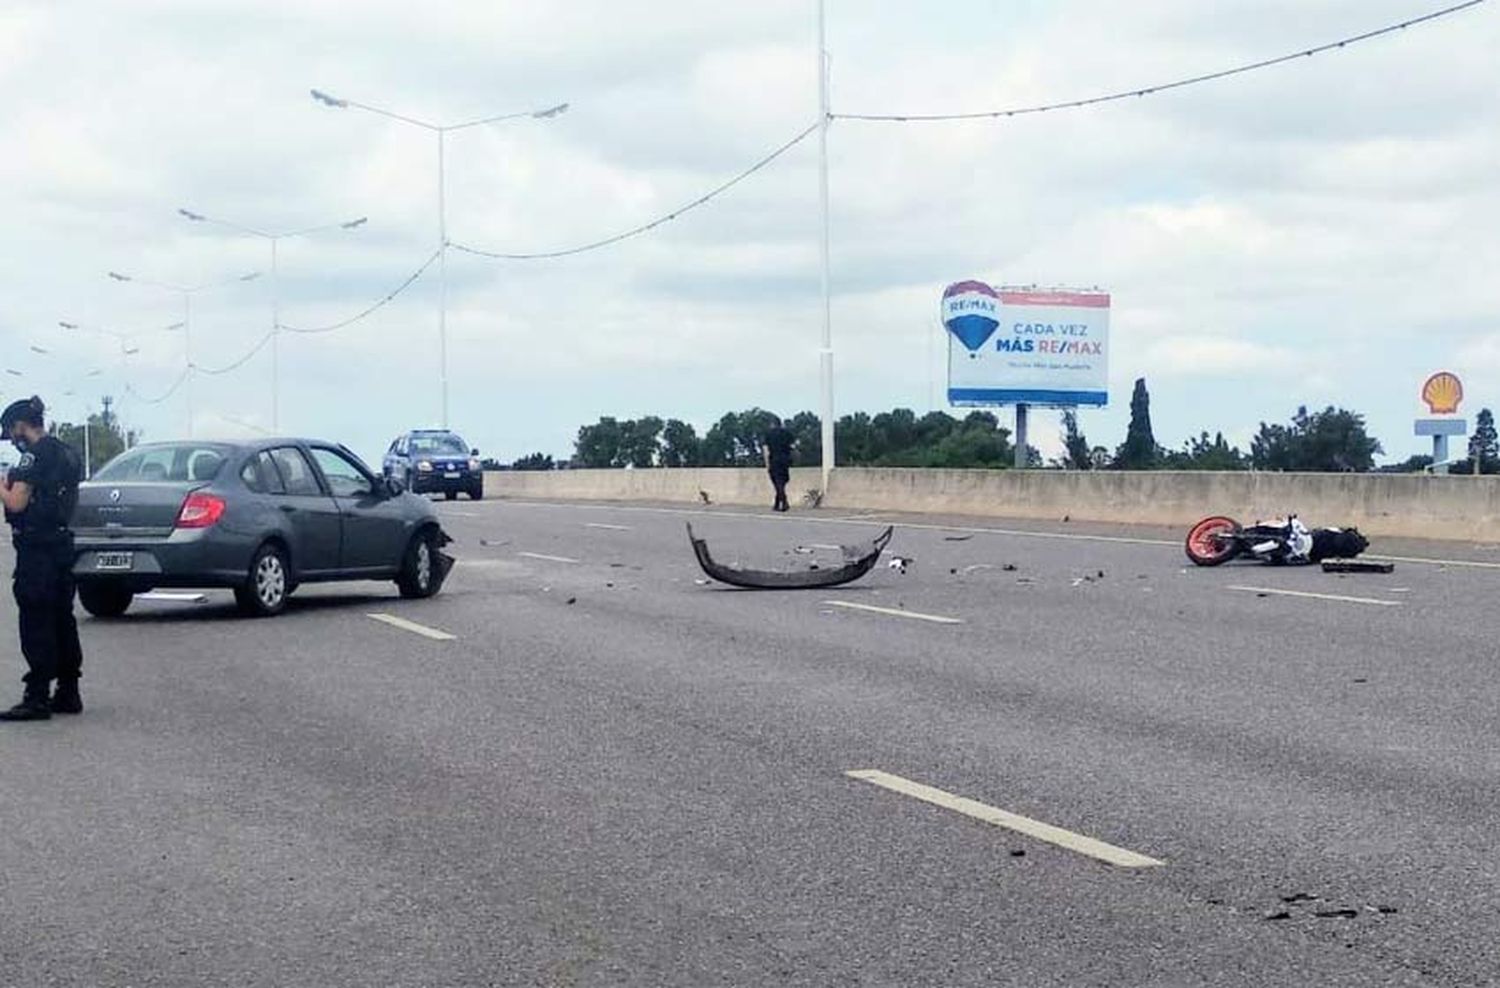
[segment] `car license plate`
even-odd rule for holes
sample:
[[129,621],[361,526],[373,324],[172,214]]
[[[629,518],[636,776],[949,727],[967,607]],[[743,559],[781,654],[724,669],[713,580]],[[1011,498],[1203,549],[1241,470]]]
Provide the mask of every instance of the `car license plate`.
[[460,473],[456,471],[449,471],[444,474],[445,479],[457,479],[460,477]]
[[95,569],[102,571],[127,571],[133,568],[133,552],[101,552],[96,554],[95,561]]

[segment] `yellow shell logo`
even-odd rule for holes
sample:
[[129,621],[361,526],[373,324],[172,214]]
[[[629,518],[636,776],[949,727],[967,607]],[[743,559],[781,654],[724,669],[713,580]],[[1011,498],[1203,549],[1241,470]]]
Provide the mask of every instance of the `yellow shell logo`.
[[1457,376],[1448,372],[1440,372],[1430,377],[1424,385],[1421,395],[1422,399],[1428,406],[1432,414],[1437,415],[1456,413],[1464,396],[1462,384]]

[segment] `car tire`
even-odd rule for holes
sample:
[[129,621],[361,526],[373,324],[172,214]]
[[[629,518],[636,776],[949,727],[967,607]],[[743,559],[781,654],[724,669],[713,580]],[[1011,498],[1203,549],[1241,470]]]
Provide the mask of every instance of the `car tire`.
[[440,589],[442,582],[438,558],[439,548],[435,530],[427,529],[414,535],[405,552],[396,581],[401,596],[410,599],[421,599],[433,597]]
[[478,501],[482,500],[484,495],[482,482],[469,487],[467,493],[471,501]]
[[78,598],[84,609],[93,617],[105,619],[119,618],[127,611],[133,601],[134,593],[127,587],[121,583],[109,581],[89,581],[78,584]]
[[235,599],[241,612],[250,617],[270,617],[281,613],[285,608],[292,586],[286,554],[280,547],[272,543],[267,543],[258,550],[253,558],[248,571],[245,584],[235,589]]

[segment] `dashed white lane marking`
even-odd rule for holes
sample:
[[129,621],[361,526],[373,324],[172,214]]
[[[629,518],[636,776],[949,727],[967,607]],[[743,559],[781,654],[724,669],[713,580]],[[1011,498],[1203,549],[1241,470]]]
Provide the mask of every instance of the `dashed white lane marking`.
[[617,531],[632,531],[633,529],[629,526],[611,524],[597,523],[586,523],[584,527],[593,529],[597,529]]
[[[1181,548],[1182,540],[1069,533],[1038,530],[1023,530],[978,526],[908,522],[898,520],[890,523],[903,530],[985,534],[1008,537]],[[481,503],[497,506],[509,506],[644,513],[785,521],[788,516],[753,512],[719,511],[574,502],[495,500]],[[1377,561],[1491,570],[1500,570],[1500,562],[1365,554],[1362,558]],[[794,519],[835,525],[880,526],[887,523],[841,517],[824,517],[811,514]]]
[[1162,866],[1166,862],[1061,828],[878,770],[846,771],[847,776],[1007,829],[1020,833],[1121,868],[1145,868]]
[[437,641],[448,641],[457,640],[454,635],[386,613],[368,613],[367,617],[393,627]]
[[1265,595],[1282,596],[1389,607],[1401,607],[1403,602],[1390,600],[1349,596],[1297,591],[1274,588],[1242,586],[1227,586],[1227,590]]
[[944,616],[927,614],[900,609],[888,608],[845,601],[823,601],[826,606],[836,607],[845,609],[905,618],[933,623],[952,625],[965,623],[962,619]]
[[568,564],[578,564],[579,560],[567,557],[527,552],[518,552],[517,556],[533,559]]

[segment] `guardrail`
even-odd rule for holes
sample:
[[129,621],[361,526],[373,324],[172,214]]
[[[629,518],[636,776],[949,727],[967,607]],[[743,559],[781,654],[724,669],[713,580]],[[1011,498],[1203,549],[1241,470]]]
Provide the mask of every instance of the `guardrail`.
[[[1315,474],[1176,472],[929,470],[894,468],[839,468],[822,498],[823,507],[851,511],[892,511],[1033,519],[1186,526],[1208,514],[1223,513],[1249,521],[1297,513],[1310,524],[1357,526],[1368,535],[1459,540],[1500,541],[1500,478],[1409,474]],[[485,479],[488,496],[580,500],[770,505],[771,490],[763,469],[686,468],[489,473]],[[788,488],[794,506],[820,483],[817,469],[798,469]]]

